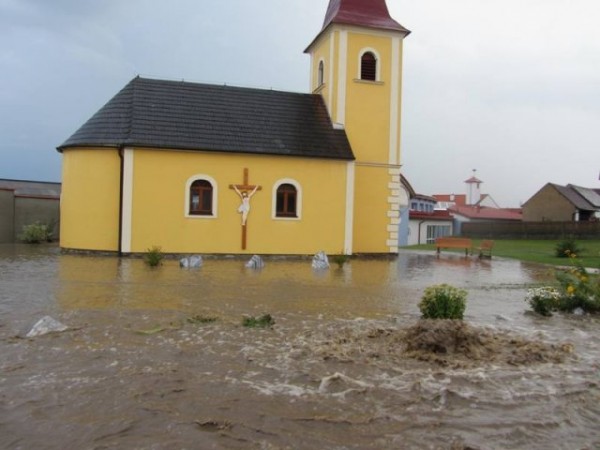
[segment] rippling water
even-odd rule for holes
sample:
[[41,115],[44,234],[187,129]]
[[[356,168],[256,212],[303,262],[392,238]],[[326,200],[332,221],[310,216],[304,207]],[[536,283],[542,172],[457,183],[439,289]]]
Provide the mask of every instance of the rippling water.
[[[200,270],[182,270],[174,260],[157,269],[147,268],[141,260],[61,255],[56,247],[3,245],[0,250],[0,447],[13,449],[50,448],[247,449],[437,449],[464,448],[497,449],[600,448],[600,377],[599,320],[591,317],[557,316],[545,320],[525,312],[524,293],[528,286],[549,281],[553,275],[544,267],[497,259],[482,261],[449,255],[404,252],[396,261],[353,261],[343,268],[314,274],[308,261],[269,261],[262,271],[246,270],[240,260],[207,260]],[[418,302],[425,286],[446,282],[469,290],[466,320],[478,325],[549,343],[572,343],[576,351],[564,363],[518,366],[484,363],[467,368],[446,368],[377,351],[376,330],[405,328],[418,320]],[[45,314],[72,327],[67,332],[30,339],[20,338]],[[241,327],[242,316],[270,313],[277,322],[272,330]],[[330,349],[341,342],[353,351],[331,357]],[[203,324],[187,320],[196,316],[219,318],[216,322]]]

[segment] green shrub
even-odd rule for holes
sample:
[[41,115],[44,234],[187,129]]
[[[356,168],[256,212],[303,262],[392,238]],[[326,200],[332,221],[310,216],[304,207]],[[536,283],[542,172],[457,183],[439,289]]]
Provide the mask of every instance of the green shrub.
[[164,256],[161,250],[161,247],[157,246],[152,246],[154,247],[149,248],[146,253],[144,258],[147,265],[151,267],[155,267],[161,265],[164,258]]
[[266,314],[257,318],[252,316],[243,318],[242,325],[249,328],[270,328],[274,325],[275,321],[270,314]]
[[553,311],[573,312],[578,309],[588,313],[600,313],[600,276],[589,273],[574,253],[570,253],[569,258],[572,263],[572,267],[556,271],[555,277],[558,283],[558,288],[547,287],[529,290],[525,299],[534,311],[545,316],[551,316]]
[[560,242],[556,245],[555,250],[555,256],[562,258],[566,258],[571,257],[571,254],[575,256],[581,253],[582,249],[578,247],[576,242],[572,239],[568,239]]
[[466,306],[467,291],[456,288],[447,284],[430,286],[426,289],[419,305],[420,310],[424,319],[455,319],[462,320]]
[[343,268],[344,264],[348,262],[350,258],[348,255],[342,254],[338,254],[340,255],[336,255],[332,256],[332,260],[338,265],[338,268]]
[[535,312],[543,316],[551,316],[554,310],[558,309],[560,303],[561,295],[557,289],[553,287],[542,287],[538,288],[528,289],[525,300]]
[[584,312],[595,313],[600,312],[600,278],[598,275],[590,274],[587,270],[575,256],[571,256],[574,266],[566,270],[560,270],[555,273],[560,286],[561,299],[558,306],[558,310],[571,312],[580,307]]
[[43,242],[47,242],[51,241],[51,232],[50,228],[47,224],[43,224],[39,222],[35,222],[35,223],[23,226],[22,231],[18,238],[23,241],[28,243],[37,244]]

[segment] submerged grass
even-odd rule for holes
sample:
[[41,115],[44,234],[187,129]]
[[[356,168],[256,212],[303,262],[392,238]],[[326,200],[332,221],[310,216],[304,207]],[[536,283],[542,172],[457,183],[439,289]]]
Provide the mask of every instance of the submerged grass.
[[207,324],[216,322],[219,319],[216,317],[199,315],[195,315],[187,318],[187,322],[193,324]]
[[[554,265],[565,265],[565,259],[561,257],[556,256],[556,247],[563,240],[494,240],[494,246],[492,252],[493,256],[509,258],[525,261]],[[586,267],[600,268],[600,239],[597,240],[576,240],[577,246],[582,249],[577,256]],[[417,245],[404,248],[419,250],[435,250],[435,246],[431,243],[426,245]],[[481,241],[479,240],[473,240],[473,247],[477,248]],[[464,251],[459,249],[455,251],[461,253]],[[451,250],[443,250],[446,252]]]
[[252,316],[243,318],[242,323],[243,326],[249,328],[271,328],[275,323],[273,318],[270,314],[266,314],[259,317],[254,317]]

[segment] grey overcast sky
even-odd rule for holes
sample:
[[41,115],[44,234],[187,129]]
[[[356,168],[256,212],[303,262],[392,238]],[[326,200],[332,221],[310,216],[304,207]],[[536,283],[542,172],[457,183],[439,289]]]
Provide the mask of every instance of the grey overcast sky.
[[[547,182],[600,188],[600,0],[387,0],[392,16],[413,33],[405,40],[403,98],[403,172],[419,194],[465,193],[464,181],[477,169],[477,176],[484,181],[483,188],[502,206],[519,206]],[[135,75],[307,92],[309,57],[302,52],[320,29],[329,0],[172,0],[166,3],[153,0],[0,0],[0,178],[60,181],[61,156],[54,150]]]

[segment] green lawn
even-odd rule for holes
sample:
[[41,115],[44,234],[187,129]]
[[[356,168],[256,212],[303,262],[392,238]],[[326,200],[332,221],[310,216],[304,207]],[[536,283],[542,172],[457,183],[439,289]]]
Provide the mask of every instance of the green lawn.
[[[546,264],[557,265],[568,265],[570,261],[566,258],[560,258],[555,256],[555,248],[559,240],[494,240],[493,256],[503,257]],[[585,267],[600,268],[600,240],[581,240],[576,242],[578,246],[583,250],[577,255]],[[435,250],[435,245],[418,245],[403,248],[411,249]],[[480,240],[473,240],[473,245],[475,249],[479,244]],[[459,253],[464,252],[463,250],[454,250]],[[446,252],[452,250],[443,250]]]

